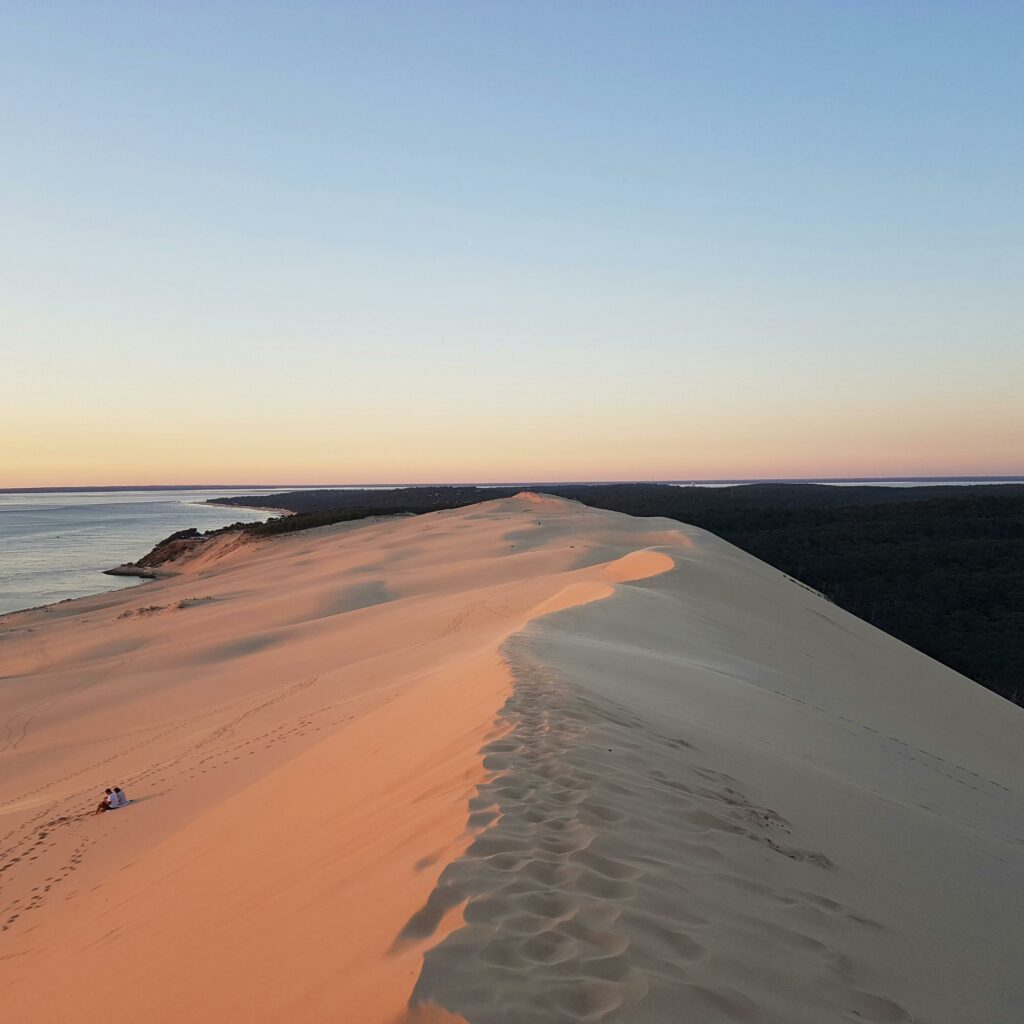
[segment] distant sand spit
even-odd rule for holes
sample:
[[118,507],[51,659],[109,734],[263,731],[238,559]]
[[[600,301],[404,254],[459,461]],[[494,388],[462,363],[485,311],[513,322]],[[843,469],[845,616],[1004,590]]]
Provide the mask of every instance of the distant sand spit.
[[[1024,999],[1018,968],[1024,891],[1024,713],[709,534],[663,519],[635,519],[538,494],[414,518],[349,524],[243,545],[224,537],[162,581],[0,620],[0,1004],[12,1021],[341,1021],[356,1024],[545,1024],[549,1022],[926,1022],[1012,1024]],[[125,811],[90,817],[103,787],[119,782],[137,802]]]

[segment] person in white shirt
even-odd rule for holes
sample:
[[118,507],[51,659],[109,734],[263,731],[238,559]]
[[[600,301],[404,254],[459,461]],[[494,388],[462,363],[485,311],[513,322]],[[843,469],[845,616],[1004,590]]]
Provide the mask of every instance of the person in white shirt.
[[119,805],[117,797],[111,789],[107,788],[104,796],[101,800],[96,810],[96,814],[114,809]]

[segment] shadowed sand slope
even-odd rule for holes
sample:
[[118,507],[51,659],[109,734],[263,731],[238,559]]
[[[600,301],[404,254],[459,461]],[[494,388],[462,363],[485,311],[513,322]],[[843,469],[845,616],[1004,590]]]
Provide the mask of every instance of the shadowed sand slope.
[[[537,1022],[1015,1022],[1018,1018],[1024,837],[1021,711],[834,607],[809,590],[704,532],[661,519],[639,520],[536,494],[411,519],[334,527],[253,545],[226,542],[167,581],[0,619],[0,1003],[15,1021],[350,1021],[354,1024]],[[87,816],[103,787],[118,781],[138,803],[114,814]]]
[[502,734],[483,748],[487,778],[471,805],[492,823],[441,875],[437,892],[463,908],[464,925],[428,952],[413,998],[436,1002],[478,1024],[539,1024],[550,1021],[663,1022],[957,1022],[1019,1020],[1024,990],[1015,962],[1021,948],[1024,817],[1022,783],[1023,715],[1011,705],[829,604],[811,591],[706,534],[687,529],[692,544],[669,573],[618,588],[609,600],[534,621],[504,645],[515,688],[499,717]]

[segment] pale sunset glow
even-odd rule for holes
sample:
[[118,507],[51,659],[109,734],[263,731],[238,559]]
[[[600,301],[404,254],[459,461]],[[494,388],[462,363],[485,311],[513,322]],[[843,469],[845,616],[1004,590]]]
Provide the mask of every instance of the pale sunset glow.
[[[1023,474],[1020,139],[1015,124],[1024,77],[1014,44],[1024,21],[1011,5],[972,19],[966,6],[676,4],[647,9],[583,4],[300,5],[284,19],[263,6],[9,4],[0,16],[4,54],[5,224],[0,241],[0,322],[4,343],[0,487],[151,483],[335,483]],[[985,54],[961,75],[957,62],[966,47]]]

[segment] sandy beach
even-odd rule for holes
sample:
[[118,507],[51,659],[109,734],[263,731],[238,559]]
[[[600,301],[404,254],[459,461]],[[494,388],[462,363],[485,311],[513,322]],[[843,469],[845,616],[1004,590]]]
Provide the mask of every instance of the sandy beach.
[[[1014,1024],[1024,1003],[1019,936],[1024,900],[1024,711],[835,607],[811,590],[708,533],[670,520],[634,518],[543,495],[525,494],[425,516],[348,523],[252,542],[228,534],[166,569],[175,574],[134,588],[0,617],[0,1005],[17,1022],[282,1022],[536,1024],[555,1022],[828,1024],[832,1022]],[[112,813],[91,814],[105,787],[119,784],[133,803]]]

